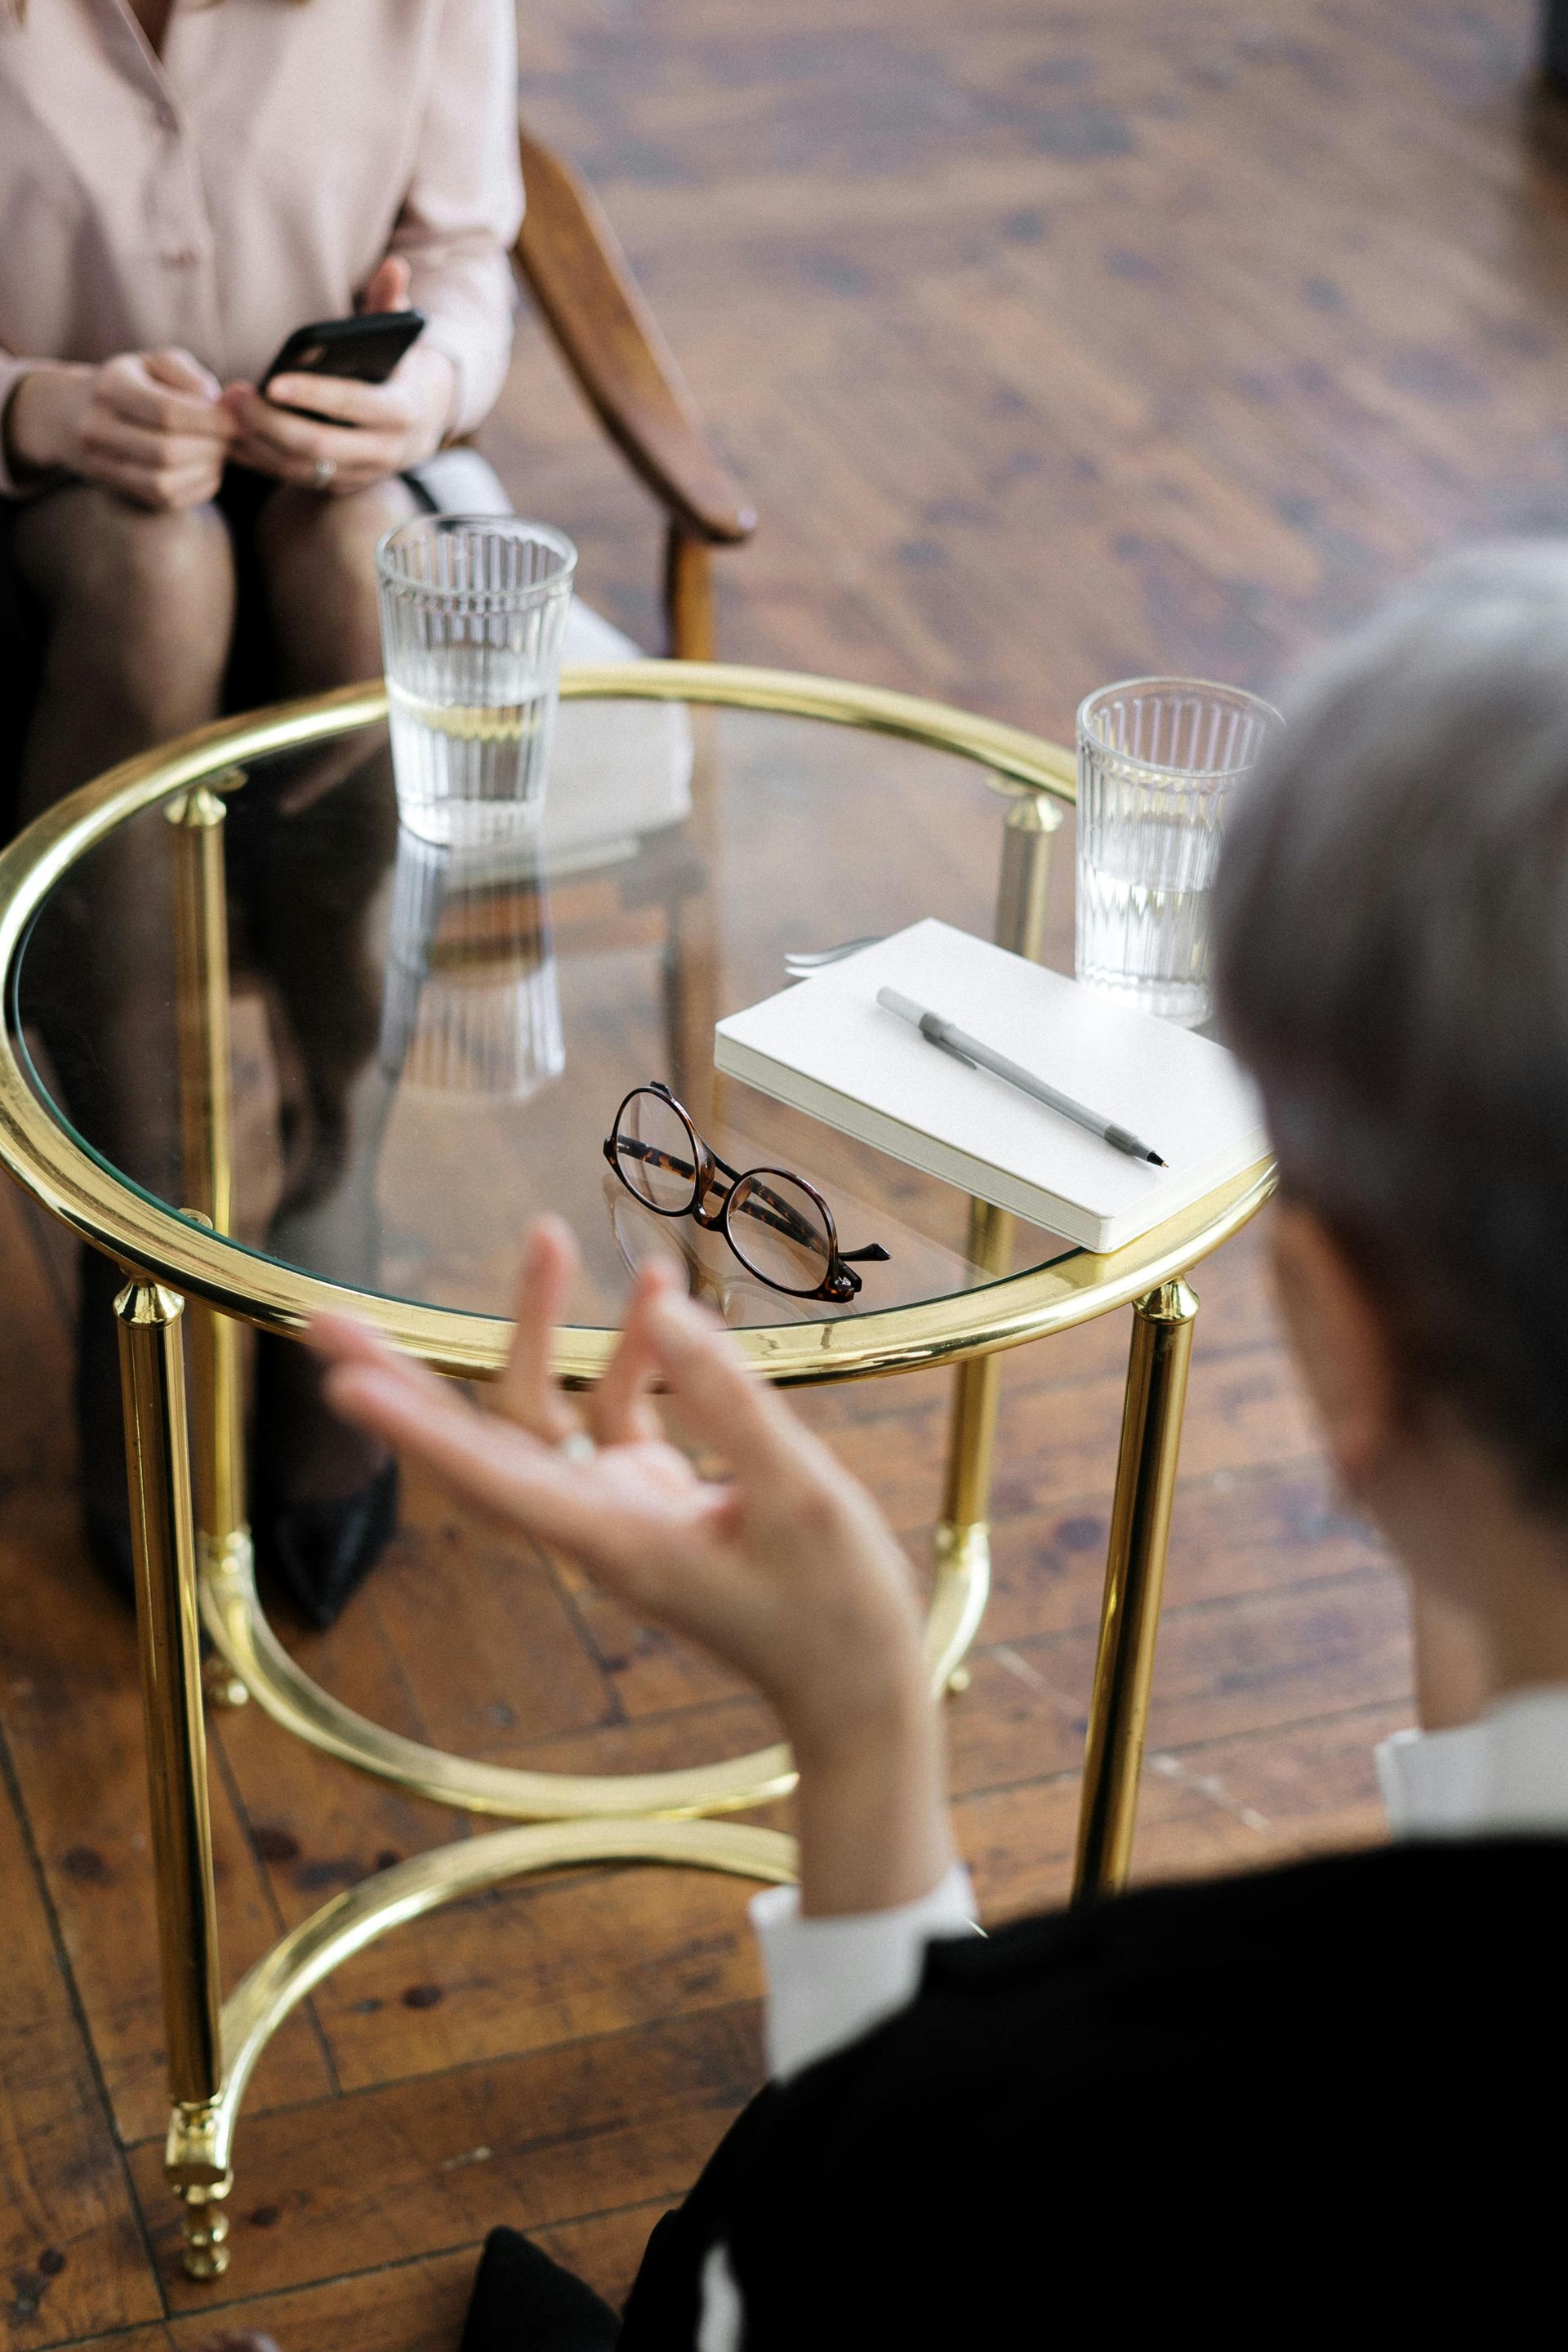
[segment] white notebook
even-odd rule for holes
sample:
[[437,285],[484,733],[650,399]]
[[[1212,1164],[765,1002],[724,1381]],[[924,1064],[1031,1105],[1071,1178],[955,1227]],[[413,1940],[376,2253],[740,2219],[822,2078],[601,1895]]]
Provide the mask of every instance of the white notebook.
[[[1113,1250],[1142,1234],[1268,1154],[1259,1100],[1226,1048],[930,919],[716,1025],[716,1067],[904,1161],[1096,1252]],[[1144,1140],[1169,1163],[1163,1169],[1132,1159],[983,1069],[956,1062],[875,1001],[882,986],[900,991]]]

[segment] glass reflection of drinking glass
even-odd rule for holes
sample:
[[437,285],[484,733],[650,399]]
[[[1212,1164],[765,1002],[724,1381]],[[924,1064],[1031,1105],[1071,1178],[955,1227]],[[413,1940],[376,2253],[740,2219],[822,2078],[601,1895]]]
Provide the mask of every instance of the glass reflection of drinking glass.
[[381,1066],[407,1086],[523,1102],[564,1071],[565,1059],[556,964],[536,838],[465,848],[425,842],[405,829],[398,836],[380,1045]]
[[1239,689],[1192,680],[1147,677],[1110,686],[1087,698],[1078,714],[1079,772],[1076,976],[1151,1013],[1191,1027],[1209,1015],[1208,903],[1229,799],[1282,722],[1274,707]]
[[576,551],[562,532],[521,519],[429,515],[402,525],[383,538],[376,552],[396,795],[402,823],[423,839],[463,845],[493,839],[537,821],[542,811]]

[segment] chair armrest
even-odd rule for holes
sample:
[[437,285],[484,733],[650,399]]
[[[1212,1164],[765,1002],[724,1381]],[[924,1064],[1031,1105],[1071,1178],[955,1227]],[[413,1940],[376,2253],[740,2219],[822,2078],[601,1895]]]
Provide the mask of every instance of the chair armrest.
[[549,328],[589,403],[632,467],[681,529],[706,541],[733,543],[749,537],[757,520],[750,500],[712,448],[694,401],[634,278],[610,223],[589,186],[570,163],[519,127],[528,209],[514,249],[518,264]]

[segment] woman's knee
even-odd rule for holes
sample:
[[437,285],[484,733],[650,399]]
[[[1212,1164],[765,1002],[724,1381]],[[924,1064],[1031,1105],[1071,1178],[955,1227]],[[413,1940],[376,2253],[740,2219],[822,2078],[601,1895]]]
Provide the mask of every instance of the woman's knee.
[[355,681],[379,666],[379,626],[374,549],[383,533],[418,511],[417,502],[402,480],[395,478],[349,496],[336,499],[286,487],[271,495],[258,520],[256,543],[286,690],[300,691]]
[[159,668],[174,659],[221,678],[234,622],[235,576],[232,544],[222,515],[211,505],[174,511],[149,511],[94,485],[79,484],[56,492],[23,516],[16,534],[17,559],[58,633],[71,628],[76,657],[141,671],[150,651],[156,651]]
[[265,571],[271,574],[309,565],[319,578],[366,593],[374,604],[375,590],[374,554],[378,539],[387,530],[418,511],[416,499],[400,478],[395,478],[338,499],[286,486],[268,498],[257,524],[257,549]]

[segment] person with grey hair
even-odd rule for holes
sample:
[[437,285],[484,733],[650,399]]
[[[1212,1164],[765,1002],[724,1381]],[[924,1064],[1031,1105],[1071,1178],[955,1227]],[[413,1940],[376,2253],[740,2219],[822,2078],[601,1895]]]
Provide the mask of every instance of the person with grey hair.
[[[1398,2311],[1404,2326],[1556,2288],[1555,2233],[1537,2226],[1542,2147],[1564,2101],[1562,1956],[1568,1876],[1568,546],[1502,548],[1435,572],[1300,681],[1285,733],[1235,815],[1214,911],[1218,992],[1226,1031],[1262,1087],[1282,1176],[1270,1236],[1285,1322],[1342,1488],[1384,1533],[1411,1583],[1422,1727],[1378,1750],[1394,1843],[1204,1884],[1158,1886],[977,1938],[949,1826],[939,1713],[928,1697],[909,1568],[868,1497],[658,1268],[643,1273],[611,1370],[579,1408],[548,1381],[549,1338],[574,1267],[563,1229],[537,1226],[524,1260],[515,1354],[485,1415],[346,1322],[320,1328],[334,1402],[517,1530],[571,1552],[618,1599],[748,1675],[776,1708],[799,1762],[800,1889],[755,1900],[768,1983],[768,2083],[650,2244],[623,2321],[512,2231],[491,2233],[464,2351],[621,2345],[624,2351],[988,2343],[1093,2301],[1116,2342],[1141,2326],[1202,2326],[1209,2341]],[[710,1485],[661,1435],[656,1386],[732,1475]]]

